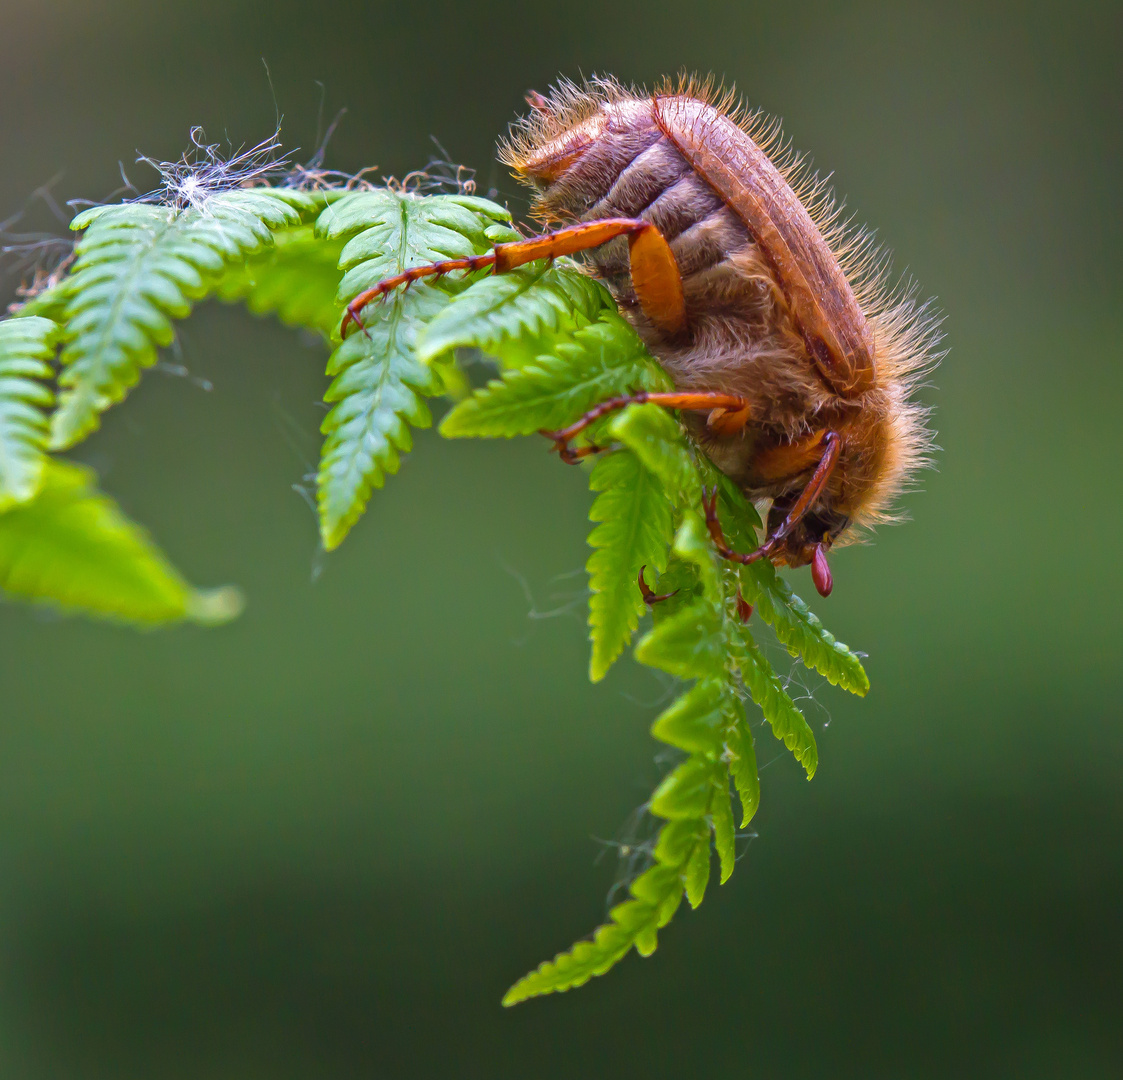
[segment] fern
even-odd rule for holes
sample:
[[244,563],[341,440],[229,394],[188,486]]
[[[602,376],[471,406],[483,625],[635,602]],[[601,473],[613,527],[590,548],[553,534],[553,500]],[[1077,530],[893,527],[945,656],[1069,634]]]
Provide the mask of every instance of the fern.
[[559,265],[535,264],[501,276],[488,276],[472,284],[460,298],[427,326],[418,343],[418,358],[425,364],[456,347],[473,347],[491,355],[501,355],[501,347],[512,341],[535,341],[552,331],[562,331],[593,322],[602,311],[615,309],[610,296],[603,285],[575,269],[567,260]]
[[633,389],[665,390],[670,384],[626,322],[616,312],[603,312],[595,323],[574,331],[570,339],[555,343],[553,353],[540,356],[535,362],[509,370],[451,411],[442,424],[441,433],[449,437],[480,436],[515,436],[561,427],[601,401]]
[[45,451],[48,439],[47,409],[53,404],[53,370],[49,362],[53,359],[59,334],[59,327],[49,319],[31,316],[0,322],[0,511],[31,498],[39,489],[45,465]]
[[746,599],[755,606],[762,619],[769,624],[791,654],[824,676],[832,683],[862,697],[869,691],[869,680],[858,656],[826,630],[818,618],[766,560],[743,567],[740,577],[741,585]]
[[242,302],[254,315],[274,315],[285,325],[317,331],[329,340],[340,324],[344,309],[337,299],[341,274],[338,264],[343,242],[329,243],[316,236],[312,224],[274,232],[273,244],[261,253],[248,259],[241,265],[234,265],[216,282],[215,295],[224,302]]
[[[509,437],[564,427],[607,398],[637,390],[668,390],[672,384],[600,285],[568,261],[535,264],[498,278],[484,273],[426,278],[365,308],[361,327],[340,342],[337,328],[346,305],[376,282],[415,265],[476,254],[515,236],[504,208],[468,195],[420,196],[394,188],[319,191],[255,188],[212,194],[192,209],[142,204],[98,208],[74,219],[84,232],[71,273],[0,326],[0,590],[9,595],[142,623],[187,619],[218,622],[236,613],[237,597],[226,589],[207,594],[190,588],[140,529],[93,487],[89,472],[46,455],[70,445],[96,428],[101,411],[124,396],[172,333],[172,323],[208,294],[317,332],[332,343],[318,486],[319,524],[324,547],[337,547],[412,444],[412,430],[432,423],[426,399],[443,394],[461,398],[440,424],[445,437]],[[657,591],[674,595],[654,608],[652,624],[633,647],[636,660],[687,683],[651,727],[653,736],[684,756],[652,794],[647,808],[661,824],[646,868],[597,932],[514,984],[504,1003],[578,986],[635,951],[648,956],[684,897],[694,907],[703,901],[716,851],[721,883],[734,871],[736,830],[752,821],[761,797],[749,703],[811,778],[819,761],[813,732],[741,617],[747,599],[787,649],[836,685],[863,695],[870,685],[857,655],[835,639],[767,562],[734,567],[717,556],[700,512],[703,491],[717,486],[729,541],[745,550],[759,542],[760,519],[741,493],[691,442],[674,416],[649,403],[598,419],[583,435],[604,452],[591,468],[590,677],[600,680],[638,631],[647,610],[636,581],[641,565]],[[499,361],[498,377],[472,392],[455,361],[462,349],[476,349]],[[54,413],[53,358],[61,343],[58,406]]]
[[[434,282],[423,281],[391,295],[378,305],[377,316],[336,348],[327,367],[333,381],[324,399],[333,406],[321,426],[325,438],[317,480],[322,541],[329,551],[337,546],[364,511],[372,489],[382,486],[386,475],[398,471],[400,454],[411,449],[410,427],[428,427],[432,420],[423,399],[441,392],[442,383],[433,370],[417,361],[413,352],[422,326],[432,321],[465,282],[448,277]],[[487,201],[466,196],[421,197],[386,189],[353,193],[325,208],[317,222],[317,234],[329,241],[347,240],[339,260],[345,273],[337,291],[341,307],[382,279],[413,266],[480,253],[490,247],[489,229],[509,218],[505,210]]]
[[66,328],[58,406],[51,423],[51,448],[65,450],[96,429],[100,413],[125,396],[139,378],[141,370],[155,363],[157,348],[172,342],[172,320],[186,317],[195,302],[207,294],[227,265],[238,263],[271,245],[271,230],[300,223],[302,213],[314,205],[312,199],[285,191],[246,190],[215,194],[200,208],[181,210],[158,205],[138,204],[91,208],[73,220],[71,229],[86,230],[76,249],[77,259],[66,285],[62,320]]
[[46,463],[40,488],[34,497],[0,513],[0,590],[9,595],[68,610],[77,610],[111,619],[149,625],[186,619],[211,625],[230,620],[241,610],[240,593],[230,587],[205,592],[192,589],[142,530],[123,516],[113,501],[93,488],[93,474],[83,467],[55,461]]
[[666,553],[672,534],[671,509],[657,480],[633,454],[609,454],[595,466],[590,479],[590,487],[599,494],[590,513],[590,520],[599,523],[589,536],[589,544],[595,549],[587,564],[590,581],[589,627],[591,644],[590,679],[599,681],[630,640],[646,607],[637,586],[637,576],[642,566],[661,573],[666,567]]

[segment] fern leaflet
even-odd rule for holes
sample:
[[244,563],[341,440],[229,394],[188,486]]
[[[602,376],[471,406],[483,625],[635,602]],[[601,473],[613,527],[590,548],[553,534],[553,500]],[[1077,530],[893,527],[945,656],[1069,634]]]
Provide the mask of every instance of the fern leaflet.
[[667,547],[671,538],[671,509],[655,477],[651,475],[632,453],[621,451],[606,455],[595,467],[590,478],[590,488],[599,494],[589,514],[591,520],[599,523],[589,536],[589,545],[595,549],[587,563],[590,584],[589,623],[591,644],[590,679],[598,682],[630,641],[646,606],[637,586],[637,574],[644,565],[659,573],[666,568]]
[[475,282],[434,320],[424,331],[418,345],[418,357],[425,363],[456,347],[474,347],[491,355],[501,354],[501,346],[513,340],[536,341],[549,331],[570,330],[594,321],[602,310],[615,310],[610,296],[601,284],[576,269],[567,261],[555,264],[537,263],[504,275],[489,275]]
[[9,595],[108,618],[146,625],[186,619],[211,624],[228,621],[241,610],[241,595],[233,588],[197,591],[186,582],[141,528],[128,520],[108,497],[94,490],[92,473],[81,466],[48,460],[37,495],[0,513],[0,590]]
[[344,311],[336,296],[341,276],[338,263],[343,244],[315,237],[311,224],[275,232],[273,245],[239,265],[231,266],[215,286],[215,296],[226,302],[242,302],[255,315],[276,315],[285,325],[317,331],[329,339],[338,327]]
[[531,364],[508,371],[453,409],[441,424],[441,433],[449,437],[482,436],[486,437],[523,435],[564,426],[604,399],[636,389],[659,390],[670,384],[626,322],[615,312],[603,312],[597,322],[573,332],[572,339],[558,343],[552,355],[543,355]]
[[227,263],[238,263],[271,244],[271,229],[299,224],[306,199],[295,192],[242,190],[212,195],[201,209],[176,210],[162,205],[134,204],[95,207],[75,217],[70,228],[87,231],[76,247],[77,259],[65,290],[66,343],[62,351],[59,404],[51,423],[51,447],[60,450],[74,445],[97,427],[100,413],[125,396],[139,378],[141,370],[155,363],[157,347],[169,344],[173,336],[171,320],[186,317],[195,301],[206,295]]
[[[332,353],[327,373],[334,378],[324,399],[333,406],[321,426],[325,437],[317,481],[322,542],[329,551],[337,546],[364,511],[370,492],[399,467],[401,454],[412,447],[409,426],[426,427],[432,422],[423,398],[440,393],[443,384],[434,371],[418,362],[413,352],[422,326],[431,322],[466,282],[450,276],[434,281],[422,281],[364,309],[363,328],[352,334]],[[505,219],[507,213],[493,203],[465,196],[422,197],[386,190],[355,192],[326,207],[317,221],[317,235],[331,241],[346,240],[339,262],[345,272],[336,295],[341,307],[380,280],[412,266],[479,253],[490,246],[487,233],[492,224]]]
[[39,489],[45,466],[45,451],[48,438],[48,422],[46,410],[54,403],[52,384],[54,373],[49,361],[53,359],[60,328],[50,319],[28,316],[0,321],[0,511],[31,498]]
[[784,580],[779,577],[771,563],[762,560],[741,569],[740,581],[746,599],[755,606],[762,619],[771,626],[777,637],[791,653],[824,676],[832,683],[862,697],[869,691],[869,680],[858,656],[826,630],[818,618]]

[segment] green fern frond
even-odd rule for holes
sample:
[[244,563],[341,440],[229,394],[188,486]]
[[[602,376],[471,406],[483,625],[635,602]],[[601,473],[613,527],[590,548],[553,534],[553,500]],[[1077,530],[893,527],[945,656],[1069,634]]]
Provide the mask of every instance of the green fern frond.
[[83,467],[53,460],[46,463],[41,487],[35,496],[0,513],[0,594],[101,617],[143,625],[153,625],[187,619],[212,625],[230,620],[242,610],[239,591],[228,587],[202,592],[190,586],[140,527],[128,520],[112,500],[95,489],[93,473]]
[[271,230],[301,223],[304,201],[298,193],[248,189],[215,194],[201,207],[179,211],[165,206],[134,204],[95,207],[75,217],[70,228],[86,232],[76,247],[77,259],[67,283],[64,317],[67,338],[61,356],[59,405],[51,421],[51,447],[62,450],[73,445],[97,428],[100,413],[123,398],[136,383],[143,368],[155,363],[158,347],[169,345],[173,337],[172,320],[186,317],[195,302],[209,291],[226,265],[239,262],[272,244]]
[[[512,1005],[534,996],[571,989],[609,970],[634,947],[644,957],[656,951],[658,930],[668,923],[684,896],[694,908],[703,900],[711,869],[711,833],[719,857],[720,881],[727,881],[735,861],[735,830],[729,790],[731,774],[742,798],[744,825],[753,817],[759,798],[755,759],[743,709],[725,674],[714,673],[719,664],[706,664],[711,672],[662,714],[651,730],[656,737],[689,752],[691,756],[664,779],[652,797],[650,811],[668,822],[660,830],[653,852],[654,865],[634,880],[629,888],[633,898],[611,909],[611,922],[597,929],[590,941],[580,942],[515,983],[503,998],[503,1005]],[[671,665],[682,666],[681,635],[676,632]],[[668,658],[669,652],[648,651],[648,660]],[[674,624],[678,615],[661,624]]]
[[316,237],[312,224],[276,231],[273,245],[263,252],[229,268],[215,286],[215,297],[225,302],[243,302],[254,315],[274,315],[285,325],[317,331],[329,339],[338,328],[343,314],[343,307],[336,298],[342,274],[337,265],[344,243]]
[[587,540],[594,550],[587,563],[590,589],[589,624],[591,645],[590,679],[600,681],[631,639],[646,606],[637,586],[638,571],[645,565],[660,574],[666,567],[668,545],[672,535],[671,507],[657,481],[631,452],[619,451],[607,455],[596,464],[590,478],[590,488],[599,494],[589,514],[590,520],[598,523]]
[[457,347],[473,347],[493,356],[502,356],[502,346],[514,340],[535,341],[551,331],[572,330],[594,321],[602,310],[615,310],[615,306],[603,285],[577,269],[567,261],[553,264],[542,262],[502,275],[490,275],[475,282],[432,321],[418,342],[418,359],[428,362]]
[[55,354],[59,333],[58,325],[47,318],[29,316],[0,320],[0,511],[31,498],[40,487],[46,462],[45,452],[48,439],[47,411],[54,402],[52,383],[54,375],[50,362]]
[[688,446],[682,428],[666,410],[655,404],[629,405],[608,424],[609,433],[633,451],[647,469],[657,475],[666,493],[679,507],[700,506],[702,482],[696,455]]
[[[321,427],[325,437],[317,480],[322,543],[328,551],[337,547],[364,511],[372,489],[383,485],[386,474],[398,471],[400,455],[411,448],[410,426],[427,428],[432,420],[423,399],[441,392],[443,382],[434,371],[414,358],[418,335],[467,283],[450,275],[432,282],[422,280],[406,291],[401,289],[363,311],[363,328],[351,334],[334,352],[327,367],[333,380],[324,400],[333,405]],[[488,230],[507,213],[489,201],[463,196],[420,197],[388,190],[354,192],[324,209],[316,224],[317,235],[330,241],[346,241],[338,263],[345,272],[336,297],[341,307],[379,281],[412,266],[479,253],[489,248]]]
[[[50,446],[66,447],[95,428],[101,411],[124,396],[196,301],[211,293],[336,340],[343,308],[372,285],[413,266],[474,255],[516,237],[504,208],[467,195],[421,196],[390,189],[314,192],[250,188],[209,196],[202,205],[184,210],[148,205],[100,207],[75,219],[85,231],[72,272],[0,328],[0,508],[0,588],[7,594],[144,624],[180,619],[220,621],[236,612],[234,593],[193,591],[139,528],[92,487],[89,472],[44,455],[53,349],[62,344],[59,407],[50,423]],[[655,608],[651,627],[633,647],[636,660],[691,683],[653,724],[652,735],[685,755],[654,791],[648,809],[662,822],[646,868],[595,934],[514,984],[504,1003],[576,986],[612,967],[632,949],[647,957],[684,897],[695,907],[704,899],[715,848],[723,883],[733,871],[737,825],[731,796],[738,795],[742,828],[753,818],[761,798],[756,753],[745,705],[750,698],[811,777],[818,763],[814,734],[742,620],[742,593],[791,653],[847,690],[863,695],[870,685],[857,655],[836,640],[765,560],[743,568],[718,557],[701,513],[702,491],[717,486],[725,535],[738,551],[757,545],[760,518],[733,481],[719,472],[671,413],[647,403],[601,418],[582,436],[609,452],[592,469],[590,585],[590,676],[599,680],[637,632],[646,607],[635,579],[642,564],[656,590],[675,594]],[[364,308],[361,327],[338,344],[328,362],[329,388],[317,493],[323,546],[337,546],[412,443],[412,428],[431,424],[426,398],[468,393],[455,350],[473,347],[498,359],[501,375],[454,406],[440,428],[445,436],[510,436],[563,427],[607,399],[635,391],[671,390],[671,382],[597,282],[560,260],[497,276],[482,272],[423,279]]]
[[543,355],[531,364],[504,372],[500,379],[494,380],[454,408],[442,422],[441,433],[448,437],[511,437],[564,426],[601,401],[632,390],[662,390],[670,384],[665,374],[659,369],[629,325],[617,313],[606,311],[592,324],[573,332],[572,339],[558,344],[553,355]]
[[814,735],[801,711],[792,700],[769,662],[747,633],[743,631],[735,645],[734,652],[742,678],[754,701],[761,709],[774,734],[803,766],[810,780],[817,770],[818,754]]
[[326,372],[333,380],[323,399],[333,406],[320,427],[325,437],[317,479],[322,544],[328,551],[338,547],[365,509],[372,489],[383,486],[386,475],[398,472],[401,455],[412,448],[411,429],[431,426],[431,416],[424,398],[441,392],[435,371],[415,362],[407,340],[402,340],[412,322],[423,318],[426,311],[440,306],[428,290],[417,289],[393,301],[396,318],[368,326],[366,332],[355,332],[334,351]]
[[819,619],[777,573],[770,562],[762,560],[741,569],[740,580],[744,595],[792,655],[827,678],[829,682],[863,697],[869,690],[869,680],[858,656],[826,630]]

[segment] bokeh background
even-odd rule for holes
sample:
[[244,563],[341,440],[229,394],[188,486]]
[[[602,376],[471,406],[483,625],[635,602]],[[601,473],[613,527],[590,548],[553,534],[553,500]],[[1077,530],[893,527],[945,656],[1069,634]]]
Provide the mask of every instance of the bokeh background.
[[[38,2],[2,0],[0,21],[0,220],[56,175],[54,198],[104,197],[119,185],[118,160],[140,187],[152,181],[135,156],[178,157],[192,124],[239,145],[268,136],[280,109],[287,145],[315,148],[318,111],[349,110],[329,148],[328,165],[402,175],[431,158],[431,135],[520,210],[518,189],[493,163],[493,145],[530,87],[586,71],[648,81],[683,67],[716,72],[775,115],[946,314],[948,357],[933,378],[940,466],[906,502],[913,520],[835,558],[836,593],[819,607],[836,634],[866,652],[874,690],[861,702],[809,678],[822,763],[814,783],[762,732],[763,805],[734,878],[664,932],[659,951],[573,993],[500,1010],[507,984],[599,923],[617,869],[612,847],[665,767],[647,731],[668,686],[626,662],[599,687],[588,686],[582,610],[587,497],[580,471],[560,468],[539,443],[445,444],[430,431],[339,553],[318,556],[313,513],[298,490],[317,456],[323,353],[277,325],[211,303],[184,325],[171,360],[191,376],[154,373],[79,454],[198,584],[241,583],[249,609],[228,629],[136,632],[0,607],[0,1070],[10,1078],[755,1076],[766,1077],[1103,1077],[1123,1075],[1123,762],[1119,411],[1122,398],[1120,5],[566,0],[561,3]],[[42,200],[31,201],[26,227],[55,227]]]

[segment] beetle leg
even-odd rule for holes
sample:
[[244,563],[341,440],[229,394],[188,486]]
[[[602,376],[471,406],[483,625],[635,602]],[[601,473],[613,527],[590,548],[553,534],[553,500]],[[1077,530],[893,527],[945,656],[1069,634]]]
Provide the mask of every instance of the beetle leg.
[[438,276],[458,270],[473,271],[490,265],[498,275],[533,261],[574,254],[603,244],[620,236],[628,236],[632,282],[642,310],[656,327],[670,335],[677,335],[686,328],[685,304],[681,278],[673,253],[661,232],[649,222],[636,218],[609,218],[572,225],[534,237],[496,245],[490,253],[413,267],[383,280],[354,298],[348,305],[341,326],[341,336],[345,336],[351,322],[362,328],[360,313],[365,306],[399,287],[428,276]]
[[552,440],[563,459],[568,461],[577,452],[569,448],[570,441],[591,424],[606,415],[632,404],[654,403],[672,409],[718,413],[724,426],[718,429],[721,434],[732,434],[744,427],[750,417],[751,403],[742,396],[713,392],[639,392],[607,399],[587,412],[571,425],[557,431],[541,430],[541,434]]
[[649,606],[667,600],[676,595],[679,590],[677,589],[670,593],[658,595],[654,593],[646,583],[644,576],[646,565],[640,567],[637,578],[642,597],[645,603]]
[[[717,516],[718,488],[703,494],[703,505],[708,529],[718,552],[725,559],[747,565],[776,553],[792,530],[811,508],[821,495],[838,460],[841,444],[838,432],[828,431],[823,437],[824,452],[809,481],[779,527],[752,553],[738,553],[729,548]],[[818,543],[812,558],[812,576],[817,589],[824,597],[829,595],[833,584],[826,560],[824,544]]]
[[355,297],[347,306],[340,328],[340,336],[346,338],[349,324],[353,323],[360,329],[365,329],[359,313],[369,304],[401,286],[406,286],[419,279],[430,276],[439,276],[458,270],[472,271],[496,264],[496,250],[486,254],[458,259],[452,259],[410,268],[397,275],[384,279]]
[[738,587],[736,602],[736,606],[739,619],[743,623],[747,623],[750,619],[753,612],[753,605],[749,604],[744,597],[740,587]]

